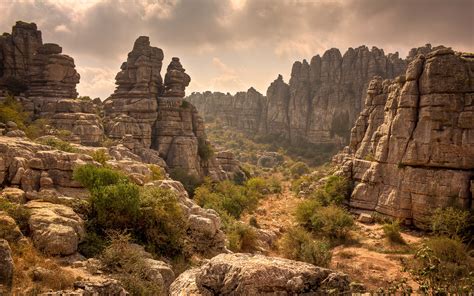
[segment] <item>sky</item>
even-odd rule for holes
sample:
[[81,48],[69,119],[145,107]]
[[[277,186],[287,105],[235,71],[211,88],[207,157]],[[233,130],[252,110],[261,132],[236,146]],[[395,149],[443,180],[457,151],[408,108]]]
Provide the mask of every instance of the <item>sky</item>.
[[137,37],[143,35],[149,36],[152,45],[164,50],[162,77],[172,57],[178,56],[191,79],[187,92],[206,90],[228,92],[244,91],[253,86],[264,95],[271,82],[280,74],[288,81],[293,61],[309,59],[316,54],[322,55],[327,49],[337,47],[343,53],[350,47],[357,47],[361,45],[374,46],[384,49],[385,53],[398,52],[404,58],[410,49],[427,43],[449,46],[458,51],[474,52],[474,0],[121,0],[44,0],[40,1],[30,0],[20,1],[0,0],[0,32],[9,32],[17,20],[36,23],[42,32],[43,42],[56,43],[62,46],[64,53],[74,58],[81,80],[77,88],[80,94],[105,99],[114,91],[115,77]]

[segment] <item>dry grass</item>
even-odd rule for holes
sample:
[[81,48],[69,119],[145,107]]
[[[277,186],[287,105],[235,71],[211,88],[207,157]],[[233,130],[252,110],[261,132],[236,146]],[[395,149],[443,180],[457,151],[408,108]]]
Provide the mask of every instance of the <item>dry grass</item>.
[[[72,288],[75,280],[74,276],[69,272],[63,269],[52,259],[47,258],[34,248],[34,247],[30,241],[24,243],[11,245],[15,267],[14,271],[13,290],[13,294],[29,291],[34,295],[40,292],[50,290],[62,290]],[[34,275],[33,270],[38,268],[46,272]]]

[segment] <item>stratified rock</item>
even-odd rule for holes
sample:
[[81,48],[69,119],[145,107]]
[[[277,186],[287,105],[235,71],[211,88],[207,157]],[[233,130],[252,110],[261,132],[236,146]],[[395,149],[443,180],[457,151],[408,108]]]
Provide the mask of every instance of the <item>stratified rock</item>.
[[13,261],[10,247],[8,243],[5,239],[0,239],[0,292],[8,294],[8,291],[10,291],[13,281],[14,269],[14,265]]
[[169,295],[271,295],[325,294],[329,292],[336,293],[350,292],[349,281],[347,275],[306,263],[279,258],[269,257],[260,255],[238,254],[222,254],[215,257],[200,267],[189,270],[179,276],[171,286]]
[[133,49],[128,55],[127,61],[121,65],[121,70],[116,76],[116,80],[117,88],[112,96],[104,102],[104,108],[106,116],[106,121],[105,126],[107,135],[113,139],[121,139],[126,135],[130,135],[143,147],[149,148],[151,144],[152,134],[152,128],[157,116],[157,97],[162,91],[163,86],[160,72],[162,67],[163,51],[159,48],[150,46],[149,38],[145,36],[141,36],[135,41]]
[[355,49],[351,48],[342,56],[338,49],[327,50],[322,57],[318,55],[313,57],[309,64],[306,60],[293,63],[289,84],[285,83],[281,75],[269,86],[266,97],[261,96],[250,96],[251,90],[244,96],[238,93],[234,96],[218,93],[194,93],[186,99],[195,105],[204,117],[219,118],[229,125],[250,133],[270,134],[284,137],[294,144],[301,142],[339,146],[348,142],[351,127],[363,106],[363,98],[370,80],[376,75],[386,78],[392,78],[402,73],[406,67],[406,62],[398,57],[398,53],[385,55],[383,50],[374,47],[370,51],[365,45]]
[[356,184],[350,200],[350,205],[357,209],[374,211],[406,221],[420,227],[426,227],[427,219],[434,208],[456,205],[467,210],[472,203],[471,181],[474,176],[474,101],[473,96],[474,84],[470,69],[474,68],[474,60],[472,56],[454,53],[451,49],[441,48],[424,56],[419,54],[409,65],[405,75],[391,81],[378,78],[372,81],[368,89],[365,107],[351,132],[350,150],[353,154],[343,159],[343,174],[352,179]]
[[36,248],[49,255],[70,255],[76,252],[79,242],[81,242],[85,235],[84,222],[72,209],[67,206],[38,201],[31,201],[26,204],[26,208],[30,209],[31,214],[29,222],[33,242]]
[[180,63],[179,58],[173,57],[171,62],[167,68],[167,72],[165,76],[164,86],[164,90],[163,97],[185,97],[185,87],[189,86],[190,80],[190,76],[185,73],[185,70]]
[[[135,155],[139,156],[143,162],[158,164],[162,166],[162,160],[166,161],[166,167],[171,170],[180,169],[186,173],[198,177],[210,176],[213,180],[221,180],[229,177],[233,173],[223,171],[219,164],[213,155],[204,155],[199,151],[209,144],[206,139],[203,122],[195,107],[182,99],[185,87],[189,84],[190,78],[185,72],[178,58],[173,58],[165,77],[165,85],[163,86],[160,74],[163,56],[161,49],[150,46],[149,37],[140,36],[135,42],[133,50],[129,53],[127,62],[122,65],[122,71],[118,73],[116,78],[117,88],[113,95],[104,104],[106,116],[105,129],[108,137],[119,141]],[[118,149],[114,149],[113,153],[118,156],[120,154]],[[120,151],[125,152],[121,146]]]

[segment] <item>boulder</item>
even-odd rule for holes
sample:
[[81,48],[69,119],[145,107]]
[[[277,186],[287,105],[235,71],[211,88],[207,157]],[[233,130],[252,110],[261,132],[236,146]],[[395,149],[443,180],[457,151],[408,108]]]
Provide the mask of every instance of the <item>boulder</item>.
[[84,222],[72,209],[66,206],[47,202],[37,201],[31,201],[26,204],[26,208],[30,209],[31,214],[29,222],[32,240],[36,248],[49,255],[70,255],[76,252],[79,242],[81,242],[85,235]]
[[170,295],[222,295],[279,295],[320,294],[331,292],[342,293],[350,291],[349,282],[347,275],[306,263],[279,258],[267,257],[262,255],[238,254],[221,254],[211,259],[200,267],[189,270],[179,276],[171,286]]
[[13,261],[10,247],[8,243],[5,239],[0,239],[0,292],[4,293],[8,293],[11,288],[13,281],[14,265]]
[[23,236],[23,235],[18,226],[15,220],[6,213],[2,211],[0,211],[0,239],[4,239],[8,241],[9,242],[16,242],[20,240]]

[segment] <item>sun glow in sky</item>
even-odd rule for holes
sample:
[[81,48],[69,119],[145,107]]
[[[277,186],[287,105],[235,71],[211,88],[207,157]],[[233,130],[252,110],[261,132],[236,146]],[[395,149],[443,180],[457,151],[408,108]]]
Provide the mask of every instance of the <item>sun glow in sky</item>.
[[9,32],[17,20],[36,23],[43,34],[43,42],[57,43],[63,47],[63,52],[73,57],[81,79],[78,89],[81,95],[106,98],[114,91],[114,78],[138,35],[149,35],[152,45],[162,48],[165,55],[162,74],[173,56],[179,56],[192,80],[187,92],[211,90],[234,92],[247,89],[252,86],[263,93],[271,82],[280,74],[288,81],[292,63],[297,60],[308,59],[333,47],[338,47],[343,54],[349,47],[357,47],[361,45],[376,46],[384,49],[386,53],[398,51],[404,58],[410,48],[430,43],[434,45],[442,44],[461,51],[474,51],[474,1],[470,0],[390,0],[173,0],[124,0],[120,1],[72,0],[15,1],[1,0],[0,32]]

